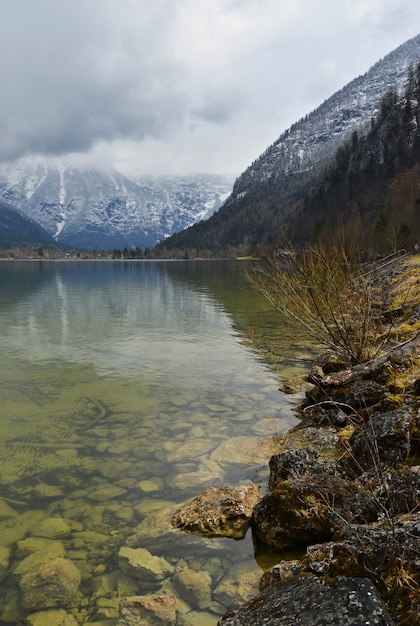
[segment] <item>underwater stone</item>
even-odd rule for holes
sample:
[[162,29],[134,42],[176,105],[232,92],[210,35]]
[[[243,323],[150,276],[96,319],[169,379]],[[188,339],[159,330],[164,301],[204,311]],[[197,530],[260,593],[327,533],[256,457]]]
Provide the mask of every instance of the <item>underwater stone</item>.
[[87,494],[87,498],[94,501],[103,502],[107,502],[112,499],[117,498],[126,493],[126,490],[122,488],[112,484],[103,484],[91,492]]
[[130,523],[133,520],[134,516],[134,511],[132,507],[130,506],[122,506],[117,509],[118,510],[113,511],[114,516],[118,519],[124,522]]
[[214,590],[214,597],[220,603],[226,606],[236,606],[251,599],[258,592],[261,575],[261,569],[254,563],[239,563],[230,568]]
[[156,596],[135,596],[123,598],[120,603],[120,617],[116,626],[169,626],[177,624],[176,601],[174,595],[160,595]]
[[211,587],[212,581],[210,575],[206,572],[202,571],[198,572],[193,570],[188,567],[183,567],[173,578],[172,582],[175,588],[186,602],[194,608],[203,609],[209,608],[212,602],[211,595]]
[[121,598],[136,595],[139,591],[139,586],[138,581],[131,577],[121,574],[118,579],[117,584],[117,596]]
[[33,489],[37,497],[44,498],[50,498],[61,497],[63,494],[62,490],[58,487],[53,485],[48,485],[44,483],[40,483]]
[[214,447],[214,443],[208,439],[203,438],[199,439],[190,439],[185,443],[179,446],[176,446],[174,450],[168,453],[168,462],[174,462],[176,463],[184,461],[190,461],[191,459],[195,459],[208,452]]
[[172,503],[167,500],[152,498],[144,498],[139,504],[134,507],[136,513],[141,516],[146,515],[153,512],[168,508]]
[[220,444],[210,455],[210,459],[219,463],[238,463],[242,464],[263,463],[267,462],[271,456],[279,451],[278,438],[274,437],[266,437],[266,438],[247,436],[239,436],[228,439]]
[[81,574],[77,567],[70,560],[62,558],[56,558],[26,573],[19,582],[22,593],[22,603],[25,608],[33,610],[58,607],[65,608],[71,605],[72,601],[78,590],[81,580]]
[[172,565],[162,557],[154,556],[147,550],[143,548],[138,548],[134,549],[126,547],[122,547],[118,553],[120,567],[123,573],[129,576],[134,576],[141,579],[144,582],[150,582],[154,583],[162,581],[172,573],[173,569]]
[[20,590],[16,585],[8,588],[2,600],[2,608],[0,616],[0,621],[11,624],[23,623],[25,616],[25,612],[22,606]]
[[0,579],[7,573],[11,551],[9,547],[1,546],[0,547]]
[[17,564],[13,572],[16,577],[21,577],[38,567],[58,557],[64,557],[65,551],[63,544],[61,542],[53,541],[45,541],[44,548],[33,552]]
[[0,519],[8,519],[16,516],[17,512],[11,507],[2,499],[0,497]]
[[52,539],[68,537],[71,533],[71,529],[69,525],[63,518],[59,517],[50,517],[45,519],[39,524],[31,529],[31,535],[33,536]]
[[0,524],[0,529],[1,545],[10,546],[25,537],[35,525],[45,519],[45,513],[37,510],[30,510],[20,515],[18,515],[13,518],[13,528],[8,520]]
[[134,534],[127,538],[127,545],[130,547],[135,547],[147,541],[165,536],[170,533],[170,542],[172,543],[174,539],[174,531],[169,520],[175,509],[175,503],[172,507],[165,509],[158,510],[152,513],[139,523],[134,530]]
[[194,626],[199,624],[201,626],[215,626],[215,615],[209,612],[194,610],[196,611],[188,611],[187,615],[183,616],[185,626]]
[[28,626],[77,626],[77,622],[75,618],[63,610],[58,610],[40,611],[26,617],[26,622]]
[[17,558],[23,559],[34,553],[38,552],[55,553],[55,556],[64,556],[64,549],[63,544],[59,541],[38,537],[28,537],[25,539],[17,542]]
[[220,484],[223,478],[223,474],[216,474],[204,468],[202,469],[185,473],[177,474],[167,479],[167,483],[172,489],[189,490],[192,486],[201,487],[205,487],[209,485]]
[[46,539],[43,537],[25,537],[27,538],[17,542],[17,549],[16,553],[19,558],[23,559],[35,552],[40,552],[44,551],[48,552],[51,550],[57,549],[57,556],[62,556],[62,554],[58,554],[58,552],[64,552],[63,544],[59,541],[55,541],[54,539]]
[[159,478],[155,478],[153,479],[148,479],[139,481],[136,485],[138,488],[145,492],[152,492],[161,490],[163,486],[163,481]]

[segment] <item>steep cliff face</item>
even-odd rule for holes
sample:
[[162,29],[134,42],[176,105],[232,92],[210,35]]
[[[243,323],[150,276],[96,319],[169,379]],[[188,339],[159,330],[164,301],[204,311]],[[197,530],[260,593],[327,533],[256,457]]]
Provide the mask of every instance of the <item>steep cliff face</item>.
[[195,176],[155,178],[147,177],[131,180],[115,171],[109,172],[77,169],[57,160],[25,159],[0,168],[0,198],[17,208],[20,212],[38,223],[58,242],[81,248],[111,249],[115,247],[152,247],[161,239],[213,214],[221,205],[232,189],[233,178],[228,176],[199,175]]

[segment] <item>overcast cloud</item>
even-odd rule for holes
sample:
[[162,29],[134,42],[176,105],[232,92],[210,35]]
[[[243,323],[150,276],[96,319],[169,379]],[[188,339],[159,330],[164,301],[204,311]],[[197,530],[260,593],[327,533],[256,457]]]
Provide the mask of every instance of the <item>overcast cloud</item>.
[[51,155],[77,153],[83,162],[111,166],[126,174],[208,172],[240,173],[292,124],[399,45],[420,32],[420,2],[416,0],[152,0],[0,0],[0,161],[14,160],[28,153]]

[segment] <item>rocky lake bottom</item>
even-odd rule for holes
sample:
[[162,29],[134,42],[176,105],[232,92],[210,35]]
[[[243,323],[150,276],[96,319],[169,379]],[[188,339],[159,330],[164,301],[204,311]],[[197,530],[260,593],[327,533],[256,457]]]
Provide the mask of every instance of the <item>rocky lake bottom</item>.
[[284,333],[281,363],[270,364],[271,355],[264,355],[248,331],[251,324],[263,332],[279,331],[276,316],[244,284],[242,263],[24,263],[1,264],[0,331],[3,337],[0,352],[0,625],[37,626],[83,625],[112,626],[117,623],[121,599],[132,595],[174,593],[178,611],[187,626],[216,624],[221,615],[255,595],[262,572],[273,563],[269,553],[256,556],[250,531],[243,540],[191,535],[168,527],[174,509],[209,487],[253,483],[267,490],[268,464],[276,438],[296,423],[293,401],[279,390],[279,375],[286,380],[304,372],[311,359],[295,338]]
[[[247,373],[239,373],[242,386],[249,388],[249,395],[242,398],[214,397],[205,402],[201,393],[192,392],[183,396],[151,401],[138,410],[139,397],[155,397],[144,384],[133,389],[118,380],[108,381],[105,391],[103,381],[87,381],[86,372],[74,369],[64,385],[59,369],[55,379],[42,380],[42,368],[37,379],[12,389],[6,402],[32,405],[31,419],[13,420],[3,426],[0,466],[2,493],[0,500],[0,571],[2,578],[0,623],[19,623],[33,613],[32,623],[50,624],[46,615],[40,616],[39,596],[22,602],[22,578],[36,566],[56,558],[68,560],[81,572],[81,581],[69,612],[80,623],[101,623],[105,620],[117,620],[120,597],[148,592],[174,593],[189,624],[215,624],[219,616],[255,595],[262,570],[253,555],[252,538],[248,535],[243,541],[215,538],[210,539],[168,531],[167,524],[173,510],[180,503],[210,486],[252,482],[266,486],[268,472],[267,463],[274,449],[275,437],[288,429],[292,419],[291,406],[287,404],[273,417],[272,397],[278,394],[275,379],[267,375],[266,385],[262,387]],[[137,547],[144,549],[145,562],[133,566],[126,564],[120,551],[133,545],[133,536]],[[176,587],[176,575],[181,571],[193,572],[194,585]],[[58,599],[53,597],[43,600],[42,613],[47,607],[52,620],[56,618]],[[150,559],[163,559],[157,566]],[[81,385],[87,395],[80,396]]]

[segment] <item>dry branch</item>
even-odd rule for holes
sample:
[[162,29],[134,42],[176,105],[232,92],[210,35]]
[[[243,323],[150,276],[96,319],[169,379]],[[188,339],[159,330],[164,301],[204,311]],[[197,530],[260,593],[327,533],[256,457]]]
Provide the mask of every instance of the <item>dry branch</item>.
[[345,369],[336,373],[322,377],[318,373],[314,372],[309,375],[309,381],[317,385],[332,387],[343,385],[354,381],[361,378],[365,378],[369,377],[380,369],[386,362],[399,359],[413,355],[420,355],[420,335],[417,335],[416,337],[396,347],[386,354],[366,362]]

